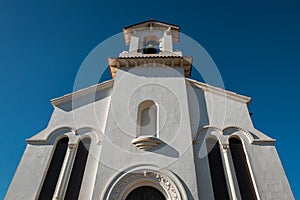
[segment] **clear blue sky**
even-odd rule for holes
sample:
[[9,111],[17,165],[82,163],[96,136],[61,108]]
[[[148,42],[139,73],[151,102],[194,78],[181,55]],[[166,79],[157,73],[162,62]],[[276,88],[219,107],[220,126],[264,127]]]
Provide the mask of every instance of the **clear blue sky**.
[[182,32],[198,41],[209,53],[217,65],[221,73],[226,89],[252,97],[252,101],[249,108],[253,115],[253,121],[256,128],[276,139],[276,146],[294,194],[296,199],[300,198],[299,148],[300,132],[298,128],[300,121],[299,113],[300,59],[300,1],[259,0],[245,1],[236,0],[228,1],[192,1],[188,0],[180,1],[112,1],[108,0],[104,2],[88,1],[45,1],[31,0],[27,1],[5,0],[0,0],[0,118],[1,133],[0,148],[0,200],[4,196],[22,155],[26,144],[25,140],[45,128],[53,110],[49,100],[63,95],[72,92],[75,77],[81,63],[90,51],[103,40],[121,31],[123,27],[151,18],[180,25]]

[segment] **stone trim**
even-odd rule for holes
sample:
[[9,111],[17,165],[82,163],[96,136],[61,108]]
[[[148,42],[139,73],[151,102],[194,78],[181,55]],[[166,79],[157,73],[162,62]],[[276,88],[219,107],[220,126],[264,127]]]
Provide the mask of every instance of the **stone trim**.
[[223,96],[229,99],[243,103],[246,103],[247,105],[251,102],[251,98],[243,95],[238,94],[234,92],[228,91],[224,89],[213,86],[200,82],[197,81],[192,79],[186,78],[186,81],[193,85],[194,86],[199,88],[204,91],[208,92],[221,96]]
[[[197,144],[198,143],[198,139],[202,131],[211,129],[220,132],[221,135],[225,136],[229,136],[232,134],[226,135],[228,134],[224,134],[225,131],[231,129],[233,129],[239,131],[245,135],[248,139],[250,144],[252,144],[255,140],[251,133],[248,131],[240,127],[236,126],[229,126],[222,129],[223,128],[220,128],[212,126],[204,126],[200,131],[199,130],[193,140],[193,144]],[[256,141],[260,141],[258,140],[260,139],[256,140]]]
[[254,140],[254,138],[251,133],[244,129],[240,127],[234,126],[230,126],[228,127],[227,127],[222,130],[223,133],[223,135],[225,131],[230,129],[234,129],[238,131],[240,131],[246,135],[250,143],[252,143]]
[[52,144],[51,142],[52,138],[56,135],[61,136],[59,135],[64,135],[68,133],[70,133],[75,136],[77,137],[85,134],[89,132],[94,133],[97,145],[98,144],[102,144],[104,135],[100,130],[90,127],[82,127],[77,129],[70,127],[59,127],[61,128],[57,128],[52,131],[47,131],[47,129],[43,130],[43,135],[40,135],[38,134],[31,138],[26,140],[28,144],[35,144],[33,145],[42,144]]
[[54,107],[59,104],[62,103],[72,100],[72,98],[77,98],[100,91],[108,88],[113,87],[114,81],[113,79],[97,84],[93,85],[89,87],[76,91],[51,100],[50,101],[51,103]]
[[136,170],[132,172],[128,172],[123,175],[117,179],[110,189],[106,198],[103,199],[112,200],[124,200],[129,193],[133,190],[139,187],[144,186],[149,186],[153,187],[157,189],[169,200],[181,200],[186,199],[186,195],[183,187],[178,180],[173,180],[175,176],[171,178],[166,173],[150,169],[139,169],[141,170]]
[[179,56],[165,56],[167,57],[161,56],[146,56],[142,57],[126,57],[112,58],[108,58],[108,63],[112,77],[113,78],[115,78],[116,74],[116,70],[124,68],[126,69],[135,67],[152,66],[156,66],[181,67],[184,69],[184,73],[185,77],[190,77],[192,62],[192,57],[184,56],[185,57]]
[[[70,132],[73,132],[73,129],[70,127],[62,127],[58,128],[54,129],[56,130],[50,131],[49,130],[50,134],[46,136],[42,136],[43,138],[44,139],[40,138],[39,140],[38,135],[36,135],[31,138],[26,140],[27,143],[30,144],[48,144],[51,139],[56,135],[63,135]],[[46,130],[43,131],[46,132]]]

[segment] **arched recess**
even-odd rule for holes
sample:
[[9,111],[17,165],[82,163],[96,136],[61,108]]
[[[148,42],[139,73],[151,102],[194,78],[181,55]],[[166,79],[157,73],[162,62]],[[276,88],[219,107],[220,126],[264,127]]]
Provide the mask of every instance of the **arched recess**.
[[52,155],[51,161],[47,170],[47,173],[44,180],[38,199],[41,200],[52,200],[54,193],[55,189],[59,176],[64,160],[66,152],[67,151],[69,138],[65,136],[64,136],[58,140],[55,146],[54,151]]
[[222,143],[225,139],[222,134],[222,130],[216,127],[208,126],[206,126],[197,132],[197,133],[194,139],[193,138],[193,143],[196,148],[193,149],[196,150],[195,155],[196,157],[201,159],[207,156],[208,154],[206,147],[206,143],[205,143],[208,138],[212,138],[216,139],[219,143]]
[[157,36],[153,35],[148,35],[143,38],[143,46],[142,50],[143,54],[155,54],[159,53],[160,50],[159,45],[159,38]]
[[80,140],[78,146],[76,154],[75,159],[67,188],[65,198],[67,200],[74,200],[78,199],[84,174],[85,170],[91,142],[91,138],[89,137],[84,137],[84,138]]
[[127,195],[125,200],[146,200],[150,199],[155,200],[166,200],[165,196],[158,190],[156,188],[149,186],[142,186],[137,188],[132,191]]
[[146,100],[139,104],[138,108],[137,119],[137,126],[138,124],[137,131],[137,137],[141,136],[145,136],[149,135],[158,137],[158,130],[158,110],[157,106],[155,102],[151,100]]
[[214,196],[214,199],[219,200],[229,200],[229,197],[225,175],[224,168],[222,161],[221,153],[220,150],[220,146],[218,140],[213,138],[207,138],[206,141],[206,146],[208,154],[209,166],[212,184]]
[[212,179],[209,160],[208,155],[210,148],[207,148],[206,141],[206,140],[211,138],[218,142],[220,144],[221,142],[222,132],[220,128],[209,126],[205,126],[197,132],[196,136],[193,140],[193,146],[194,160],[196,169],[196,173],[198,192],[198,198],[201,199],[214,199],[214,192]]
[[237,136],[243,138],[244,142],[247,139],[249,143],[252,143],[254,140],[254,138],[252,134],[246,130],[242,128],[235,126],[231,126],[227,127],[222,130],[223,134],[224,135],[228,136],[233,135],[239,135]]
[[165,169],[157,171],[154,166],[142,166],[132,169],[124,170],[128,172],[118,174],[108,187],[103,195],[100,199],[118,200],[122,200],[126,199],[131,192],[141,187],[151,187],[155,189],[163,195],[164,199],[171,200],[183,200],[188,199],[184,188],[177,176],[168,170]]
[[60,127],[58,128],[52,129],[50,130],[46,129],[42,131],[36,135],[35,135],[31,138],[26,140],[28,144],[36,145],[37,144],[46,144],[55,145],[56,142],[58,138],[59,138],[63,135],[67,135],[67,134],[72,132],[73,129],[70,127]]
[[[77,144],[77,146],[74,153],[74,158],[76,158],[77,149],[81,140],[82,142],[84,138],[90,138],[91,142],[90,141],[90,146],[88,147],[89,153],[87,157],[86,163],[82,180],[78,199],[92,199],[92,196],[95,184],[99,162],[99,158],[102,147],[104,134],[99,130],[96,129],[92,127],[82,127],[74,131],[73,137],[74,135],[73,141],[72,139],[73,144]],[[71,167],[70,172],[71,174],[72,169]]]
[[230,139],[229,137],[229,145],[231,154],[238,183],[242,199],[256,200],[257,199],[253,182],[252,180],[250,171],[247,160],[244,150],[242,142],[239,138],[235,137],[231,137]]

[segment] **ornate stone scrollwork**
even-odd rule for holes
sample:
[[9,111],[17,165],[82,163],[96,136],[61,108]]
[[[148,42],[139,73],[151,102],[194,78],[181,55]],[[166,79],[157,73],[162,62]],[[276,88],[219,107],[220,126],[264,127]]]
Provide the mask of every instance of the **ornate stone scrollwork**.
[[254,138],[250,132],[240,127],[236,126],[229,126],[225,128],[222,129],[217,127],[211,126],[204,126],[200,131],[199,130],[193,140],[193,144],[197,144],[200,136],[202,134],[206,134],[208,133],[203,131],[214,130],[216,131],[220,134],[216,137],[220,137],[222,135],[227,137],[233,134],[232,133],[232,132],[229,133],[226,131],[233,130],[239,131],[247,137],[250,143],[252,143],[254,140]]
[[130,192],[136,188],[143,186],[150,186],[154,187],[159,190],[162,194],[166,196],[166,199],[171,200],[183,200],[186,195],[182,186],[175,182],[168,176],[160,172],[152,170],[137,170],[139,171],[130,172],[124,175],[118,180],[116,182],[112,187],[108,195],[108,200],[121,200],[125,199]]
[[222,130],[223,134],[228,130],[233,129],[240,131],[244,134],[245,134],[251,144],[254,140],[254,139],[250,132],[240,127],[236,126],[230,126],[228,127],[227,127]]

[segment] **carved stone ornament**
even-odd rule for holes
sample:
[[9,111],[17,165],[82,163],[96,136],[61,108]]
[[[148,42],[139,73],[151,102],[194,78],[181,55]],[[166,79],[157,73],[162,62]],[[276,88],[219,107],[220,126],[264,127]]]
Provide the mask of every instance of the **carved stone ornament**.
[[70,143],[69,145],[68,143],[68,148],[71,149],[75,149],[77,146],[77,144]]
[[228,150],[229,148],[229,144],[222,144],[223,151],[224,150]]
[[108,200],[124,200],[129,193],[133,190],[139,187],[144,186],[149,186],[153,187],[157,189],[165,196],[167,200],[180,200],[185,199],[186,195],[184,189],[181,184],[177,181],[173,181],[170,177],[160,172],[152,170],[137,170],[139,171],[129,172],[118,179],[111,189],[108,195]]

